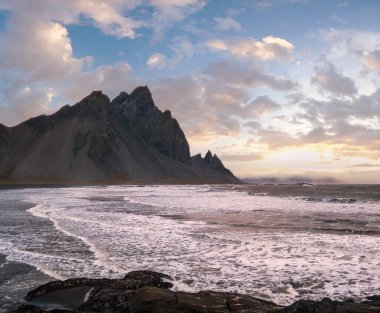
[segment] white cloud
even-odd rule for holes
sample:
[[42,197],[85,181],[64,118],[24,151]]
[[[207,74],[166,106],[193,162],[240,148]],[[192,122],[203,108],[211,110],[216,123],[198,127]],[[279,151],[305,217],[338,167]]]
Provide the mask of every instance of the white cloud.
[[[125,62],[107,65],[92,69],[93,58],[89,56],[82,58],[75,57],[68,31],[68,25],[81,23],[85,22],[98,28],[105,34],[121,38],[134,38],[138,36],[138,29],[143,26],[162,32],[174,23],[182,20],[192,13],[203,7],[205,1],[197,0],[171,1],[167,0],[153,0],[149,1],[141,0],[111,0],[107,1],[95,0],[67,0],[63,1],[55,0],[50,1],[40,0],[0,0],[0,8],[9,11],[9,16],[6,22],[6,27],[0,31],[0,75],[1,123],[13,124],[33,115],[50,111],[51,100],[54,93],[53,102],[62,101],[77,101],[95,89],[102,89],[111,95],[128,88],[132,83],[137,84],[136,79],[131,78],[132,74],[131,67]],[[125,13],[145,5],[153,6],[153,13],[146,12],[154,22],[147,22],[148,19],[138,20]],[[26,93],[22,91],[29,87],[32,92]]]
[[83,1],[79,0],[65,0],[63,4],[61,1],[51,1],[47,2],[43,0],[21,0],[17,1],[7,0],[3,0],[3,8],[8,9],[12,14],[24,16],[28,19],[33,16],[37,19],[56,21],[63,24],[69,24],[78,23],[79,19],[84,17],[90,20],[94,25],[102,30],[106,34],[115,36],[120,38],[125,37],[134,38],[136,35],[135,30],[143,25],[141,22],[125,16],[122,12],[132,9],[144,2],[141,0],[132,0],[128,1],[116,0],[103,1],[99,0],[89,0]]
[[298,88],[298,83],[280,76],[277,76],[266,73],[265,68],[259,65],[253,65],[243,66],[238,63],[225,61],[223,62],[217,62],[208,65],[204,71],[204,73],[210,76],[222,85],[226,84],[240,88],[252,88],[266,86],[274,90],[283,91],[290,91]]
[[174,115],[178,120],[192,144],[210,142],[219,137],[237,135],[242,131],[245,122],[254,118],[258,118],[267,113],[277,109],[281,106],[267,96],[262,96],[252,100],[251,92],[256,88],[265,86],[271,88],[281,90],[290,90],[296,87],[296,84],[288,80],[268,74],[261,66],[243,66],[237,63],[225,61],[211,64],[197,74],[174,78],[167,78],[159,81],[151,87],[157,105],[163,109],[171,109]]
[[247,107],[249,111],[253,117],[258,117],[270,112],[277,110],[281,108],[281,106],[268,96],[264,95],[265,96],[260,96],[250,102],[247,106]]
[[351,78],[344,76],[340,73],[337,72],[337,70],[333,64],[326,62],[321,66],[315,66],[315,74],[311,77],[311,82],[319,87],[319,90],[323,93],[328,92],[336,95],[347,96],[353,96],[357,93],[357,89],[355,83]]
[[273,6],[273,2],[271,2],[267,0],[268,1],[260,1],[255,3],[255,6],[259,8],[269,8]]
[[343,18],[336,14],[332,14],[331,16],[331,20],[334,22],[338,23],[339,24],[347,24],[348,22],[347,20]]
[[178,36],[173,38],[170,47],[173,53],[172,59],[170,61],[171,65],[173,66],[177,65],[180,61],[186,58],[193,56],[194,52],[194,46],[192,42],[185,36]]
[[162,68],[166,66],[166,56],[160,53],[155,53],[151,55],[150,56],[146,63],[149,67],[154,68]]
[[208,47],[217,51],[225,51],[237,57],[250,59],[269,60],[274,59],[282,62],[291,60],[291,53],[294,47],[291,43],[284,39],[272,36],[267,36],[262,39],[262,41],[258,41],[253,38],[241,38],[219,39],[211,40],[207,42]]
[[15,16],[10,19],[9,24],[8,31],[0,33],[0,44],[3,48],[0,51],[0,67],[2,70],[23,71],[22,80],[59,79],[68,75],[81,69],[85,60],[74,58],[72,54],[72,48],[68,33],[66,28],[58,23],[50,21],[37,21],[33,18],[29,19],[19,16]]
[[[142,26],[142,22],[126,16],[122,14],[124,10],[133,8],[142,1],[121,1],[117,0],[105,1],[94,0],[78,1],[74,0],[70,2],[73,10],[93,20],[95,25],[99,28],[106,34],[115,36],[120,38],[127,37],[132,38],[136,37],[136,29]],[[69,2],[65,2],[67,6]]]
[[215,17],[214,19],[216,23],[216,29],[222,31],[227,31],[231,30],[236,31],[238,32],[242,30],[242,28],[240,24],[235,20],[231,17],[224,17],[226,18],[220,17]]
[[191,5],[198,5],[198,4],[203,1],[195,0],[179,0],[181,1],[175,0],[150,0],[151,4],[158,7],[185,7]]
[[118,62],[113,64],[101,66],[93,70],[85,72],[81,72],[71,78],[71,81],[61,89],[61,94],[64,98],[72,103],[80,100],[95,90],[101,90],[111,98],[116,96],[120,91],[127,90],[131,90],[141,83],[133,75],[132,67],[127,62]]
[[7,99],[6,103],[0,104],[0,115],[2,119],[1,122],[9,126],[15,125],[20,122],[33,116],[41,115],[42,114],[51,113],[51,109],[49,107],[50,102],[53,95],[53,91],[49,89],[35,89],[30,87],[26,87],[22,89],[13,90],[5,95]]
[[324,29],[319,32],[321,39],[327,41],[330,45],[330,53],[340,57],[345,54],[349,53],[357,55],[361,55],[365,51],[371,51],[375,50],[380,49],[380,32],[374,32],[351,30],[350,29],[342,30],[332,28],[330,29]]
[[180,0],[182,1],[174,0],[149,0],[150,4],[155,7],[156,11],[154,13],[150,22],[149,21],[149,26],[153,29],[154,33],[153,42],[159,41],[164,37],[165,31],[171,28],[173,24],[177,23],[201,9],[205,6],[206,2],[205,0]]
[[362,62],[364,66],[367,70],[373,71],[379,74],[380,74],[380,50],[374,50],[376,51],[369,52],[365,52],[363,53]]

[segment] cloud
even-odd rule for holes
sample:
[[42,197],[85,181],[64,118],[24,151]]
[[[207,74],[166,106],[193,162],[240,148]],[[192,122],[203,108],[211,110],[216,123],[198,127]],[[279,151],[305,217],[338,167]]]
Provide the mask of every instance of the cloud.
[[335,22],[339,24],[347,24],[348,22],[347,20],[343,18],[338,15],[334,14],[331,15],[331,19],[334,23]]
[[259,154],[255,153],[251,153],[247,154],[221,154],[221,158],[223,161],[230,162],[248,162],[263,159],[263,156]]
[[111,0],[107,1],[93,0],[82,1],[72,0],[66,0],[63,5],[61,1],[51,1],[47,4],[45,0],[23,0],[17,1],[3,0],[3,8],[9,10],[14,15],[29,19],[33,17],[40,20],[45,20],[56,21],[62,24],[77,24],[80,20],[84,18],[94,25],[102,30],[106,34],[115,36],[121,38],[125,37],[134,38],[136,34],[135,30],[139,28],[143,25],[141,21],[135,20],[122,14],[127,10],[130,10],[143,3],[143,0],[133,0],[129,1]]
[[380,164],[364,163],[360,163],[362,164],[355,164],[347,166],[345,167],[348,168],[365,168],[380,167]]
[[282,103],[282,107],[286,108],[289,112],[288,118],[284,120],[267,120],[256,114],[255,120],[243,123],[244,129],[248,130],[254,140],[254,145],[266,145],[267,149],[273,150],[294,147],[309,147],[316,150],[318,146],[328,149],[338,157],[366,157],[370,159],[380,159],[380,89],[371,94],[349,97],[330,97],[325,100],[319,100],[302,95],[295,96],[293,94],[288,103]]
[[106,34],[115,36],[119,38],[125,38],[123,37],[136,38],[136,29],[140,28],[143,24],[142,22],[126,16],[122,13],[126,10],[134,8],[139,4],[141,4],[141,1],[121,1],[117,0],[105,1],[94,0],[78,1],[73,0],[64,3],[75,12],[76,12],[93,21],[94,25],[102,30]]
[[100,66],[93,70],[78,73],[75,77],[72,77],[70,82],[62,88],[60,94],[68,101],[72,103],[78,101],[88,95],[94,90],[101,90],[110,97],[112,98],[119,94],[120,91],[127,90],[132,90],[141,83],[133,74],[133,71],[130,65],[126,62],[118,62],[108,65]]
[[151,55],[150,56],[147,61],[147,65],[152,68],[164,68],[166,65],[166,56],[160,53],[155,53]]
[[215,80],[222,84],[226,84],[239,87],[248,87],[252,88],[262,86],[267,86],[275,90],[286,91],[297,89],[299,85],[293,81],[282,77],[269,74],[265,72],[265,68],[260,65],[242,65],[236,62],[224,61],[216,62],[210,64],[205,68],[204,73],[214,77]]
[[[67,28],[58,22],[43,18],[45,13],[41,7],[41,18],[36,14],[42,5],[37,1],[20,1],[16,2],[3,2],[7,9],[11,10],[6,27],[0,34],[0,81],[5,82],[0,85],[1,112],[2,122],[12,125],[34,115],[49,112],[49,104],[54,94],[52,85],[63,81],[73,75],[80,72],[85,65],[90,62],[92,58],[74,58],[73,52]],[[26,10],[24,13],[21,8]]]
[[271,2],[267,0],[268,1],[260,1],[255,3],[255,6],[259,8],[269,8],[273,6],[273,2]]
[[230,30],[238,32],[242,30],[240,23],[239,23],[231,17],[224,17],[226,18],[220,17],[215,17],[214,19],[216,23],[215,29],[222,31],[228,31]]
[[338,7],[343,8],[348,6],[348,3],[346,2],[342,2],[338,4]]
[[41,86],[34,84],[29,87],[14,87],[5,91],[4,96],[5,101],[0,104],[0,109],[1,123],[12,126],[28,118],[42,114],[49,114],[58,108],[51,106],[52,97],[56,97],[64,102],[58,103],[58,107],[68,103],[72,105],[89,94],[94,90],[101,90],[111,98],[115,97],[123,90],[133,90],[137,85],[146,84],[146,81],[142,81],[133,76],[133,71],[129,64],[125,62],[118,62],[113,64],[102,66],[92,70],[83,72],[79,72],[70,77],[70,81],[61,86],[60,80],[50,86],[54,88]]
[[0,68],[4,71],[21,71],[24,75],[20,75],[23,81],[40,80],[50,80],[59,79],[80,70],[83,66],[85,59],[78,59],[73,57],[71,42],[66,28],[58,23],[50,21],[37,21],[32,18],[17,16],[12,16],[9,21],[7,31],[0,33],[0,45],[3,47],[0,51]]
[[247,106],[252,116],[258,117],[270,112],[277,110],[281,108],[282,107],[268,96],[264,95],[265,96],[260,96],[250,102]]
[[345,99],[333,97],[323,101],[305,97],[301,102],[300,109],[304,112],[295,114],[296,119],[307,125],[307,131],[300,132],[286,139],[285,134],[277,134],[281,140],[277,140],[261,130],[259,133],[262,137],[263,142],[267,142],[274,147],[283,147],[284,143],[290,146],[300,146],[310,144],[327,144],[340,155],[351,156],[365,156],[371,158],[380,158],[380,90],[378,90],[369,95],[363,95]]
[[171,28],[173,24],[180,22],[201,9],[206,5],[206,1],[202,0],[180,0],[182,1],[174,0],[149,0],[150,4],[155,8],[155,12],[153,14],[149,25],[153,30],[154,34],[153,41],[154,43],[159,41],[163,38],[166,31]]
[[194,52],[195,52],[195,48],[193,44],[189,39],[187,36],[175,36],[171,41],[170,46],[169,46],[173,54],[172,58],[171,58],[170,62],[172,66],[175,66],[181,61],[185,58],[189,58],[189,57],[193,56]]
[[0,115],[2,118],[2,122],[6,122],[7,125],[14,125],[30,117],[48,113],[51,113],[49,106],[53,94],[52,90],[48,89],[34,89],[29,87],[25,87],[27,88],[16,90],[13,92],[6,95],[7,99],[5,103],[0,104]]
[[298,183],[321,184],[332,184],[341,182],[341,181],[333,177],[304,176],[299,175],[297,176],[269,176],[253,177],[243,178],[242,180],[249,183],[264,184],[294,184]]
[[[139,36],[138,30],[142,27],[153,29],[154,32],[167,30],[172,24],[180,21],[203,7],[205,1],[197,0],[169,1],[161,0],[111,0],[107,1],[95,0],[82,1],[72,0],[59,1],[29,0],[1,0],[0,8],[9,12],[4,29],[0,29],[0,93],[2,116],[2,123],[13,124],[39,113],[50,112],[58,101],[76,101],[95,89],[102,89],[111,95],[127,88],[132,83],[147,82],[139,78],[133,78],[131,67],[127,62],[123,62],[92,68],[94,59],[90,56],[78,58],[73,53],[73,49],[68,30],[69,25],[84,23],[99,28],[104,34],[120,38],[134,38]],[[188,49],[189,45],[184,38],[179,46],[182,50],[176,50],[174,54],[177,61],[188,53],[193,53]],[[164,57],[160,55],[154,66],[163,66]],[[133,18],[128,12],[145,8]],[[149,63],[153,66],[152,58]],[[24,90],[31,90],[27,94]]]
[[282,78],[267,74],[263,67],[251,65],[246,66],[230,61],[211,63],[199,72],[192,75],[162,79],[152,86],[154,98],[158,106],[164,109],[171,109],[174,115],[179,121],[186,134],[192,143],[207,142],[214,141],[216,137],[235,136],[241,132],[245,122],[259,116],[276,109],[280,106],[268,96],[263,96],[252,99],[251,93],[254,88],[265,86],[273,89],[290,90],[296,86],[293,82]]
[[362,61],[363,65],[367,70],[375,72],[379,74],[380,74],[380,50],[374,50],[376,51],[368,52],[364,52],[363,54]]
[[332,98],[324,101],[307,98],[303,98],[301,107],[306,112],[303,116],[315,125],[328,125],[337,121],[343,120],[346,121],[351,116],[360,120],[369,118],[380,117],[380,90],[378,90],[369,95],[364,95],[351,99],[342,99]]
[[256,59],[265,61],[274,59],[275,60],[283,62],[290,61],[292,57],[291,53],[294,48],[293,44],[282,38],[272,36],[268,36],[259,41],[251,37],[247,38],[240,38],[218,39],[211,40],[207,42],[207,46],[211,49],[217,51],[224,51],[236,57],[250,59]]
[[358,56],[362,56],[363,52],[376,50],[380,48],[380,32],[376,32],[362,31],[346,29],[340,30],[342,29],[329,28],[331,29],[324,29],[320,30],[319,34],[320,38],[330,44],[330,53],[337,56],[341,57],[347,53],[352,54]]
[[299,5],[297,4],[306,5],[310,3],[310,0],[262,0],[260,1],[255,1],[254,6],[255,4],[255,7],[262,9],[274,7],[275,5],[284,4],[282,3],[289,4],[294,4]]
[[357,93],[357,89],[355,83],[352,79],[341,74],[337,72],[337,70],[333,64],[326,62],[321,66],[315,66],[315,73],[311,79],[311,83],[312,83],[319,87],[320,92],[324,93],[327,92],[337,95],[344,96],[353,96]]

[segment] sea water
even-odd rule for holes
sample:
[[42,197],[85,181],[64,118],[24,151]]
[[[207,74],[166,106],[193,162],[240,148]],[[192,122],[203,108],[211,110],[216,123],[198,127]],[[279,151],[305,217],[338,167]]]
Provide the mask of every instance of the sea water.
[[[213,290],[244,293],[274,301],[280,304],[289,304],[300,298],[319,299],[326,297],[337,299],[353,298],[359,300],[366,296],[380,292],[380,201],[375,197],[380,191],[379,187],[372,187],[372,196],[367,196],[364,190],[357,198],[341,197],[343,187],[336,186],[332,198],[296,196],[290,191],[276,195],[270,195],[271,187],[262,188],[234,186],[160,186],[106,186],[62,188],[17,189],[0,191],[0,307],[8,307],[19,302],[28,290],[48,280],[85,276],[119,278],[129,271],[146,269],[165,273],[173,278],[174,290],[192,291]],[[290,187],[295,191],[315,187],[311,185]]]

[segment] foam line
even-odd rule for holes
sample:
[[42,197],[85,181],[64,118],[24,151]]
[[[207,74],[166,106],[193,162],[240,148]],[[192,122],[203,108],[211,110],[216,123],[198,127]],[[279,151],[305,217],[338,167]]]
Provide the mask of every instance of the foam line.
[[[45,250],[46,256],[39,256],[38,252],[44,254],[43,246],[37,248],[36,255],[23,255],[24,260],[29,257],[42,268],[55,269],[63,276],[71,274],[94,277],[102,276],[119,277],[131,270],[148,269],[166,273],[174,278],[174,288],[196,292],[205,289],[246,293],[266,298],[281,304],[287,304],[306,296],[312,299],[328,296],[337,299],[347,296],[358,298],[375,293],[380,287],[380,250],[376,248],[379,238],[376,232],[380,226],[380,203],[352,203],[320,201],[306,201],[289,197],[274,197],[264,194],[249,195],[245,193],[206,186],[110,186],[106,188],[90,187],[63,189],[50,189],[44,194],[32,194],[30,201],[39,204],[28,210],[33,216],[51,221],[51,229],[60,233],[58,240],[66,250],[72,241],[81,247],[89,247],[91,258],[84,251],[76,250],[65,259]],[[39,239],[39,229],[30,229],[23,239],[26,243]],[[91,201],[91,196],[100,193],[105,198],[126,199],[117,203],[108,201]],[[348,229],[348,234],[339,230]]]

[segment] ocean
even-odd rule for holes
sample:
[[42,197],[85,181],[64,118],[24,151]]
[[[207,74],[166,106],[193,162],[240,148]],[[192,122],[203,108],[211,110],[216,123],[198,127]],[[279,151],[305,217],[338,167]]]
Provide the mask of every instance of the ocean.
[[75,277],[120,277],[129,271],[145,269],[163,272],[174,279],[174,289],[188,291],[213,290],[245,293],[286,305],[302,298],[317,299],[328,297],[335,299],[363,299],[366,295],[380,294],[380,185],[326,185],[296,184],[292,185],[180,186],[173,185],[143,186],[101,186],[58,188],[33,188],[0,190],[0,312],[5,312],[23,302],[23,298],[28,291],[47,281]]

